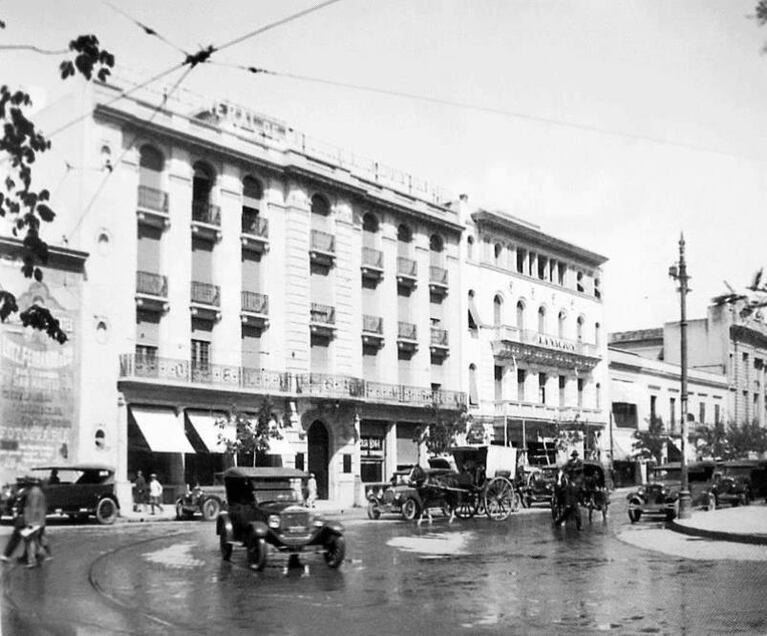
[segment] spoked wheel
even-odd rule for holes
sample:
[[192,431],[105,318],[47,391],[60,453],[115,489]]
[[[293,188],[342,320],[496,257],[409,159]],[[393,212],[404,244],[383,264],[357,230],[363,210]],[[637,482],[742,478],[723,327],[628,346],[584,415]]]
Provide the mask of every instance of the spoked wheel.
[[202,516],[205,521],[212,521],[216,520],[220,511],[221,507],[220,503],[217,499],[213,498],[209,498],[204,501],[202,508]]
[[266,543],[264,539],[258,537],[253,534],[249,538],[247,544],[247,560],[250,568],[257,571],[261,571],[265,567],[266,561]]
[[188,512],[184,507],[182,502],[178,501],[176,504],[176,516],[177,520],[188,520],[192,518],[192,513]]
[[455,515],[460,519],[469,519],[475,516],[477,512],[478,502],[477,504],[478,497],[476,493],[470,492],[460,494],[458,502],[455,509]]
[[485,511],[489,519],[500,521],[507,519],[514,510],[518,509],[519,505],[519,499],[510,481],[502,477],[496,477],[491,480],[485,489],[484,498]]
[[417,516],[419,512],[419,506],[416,500],[412,498],[408,498],[403,504],[401,509],[402,515],[406,520],[410,521],[414,520]]
[[345,557],[345,541],[343,536],[338,535],[330,539],[325,545],[324,559],[329,568],[339,568]]
[[380,519],[381,515],[381,509],[377,504],[370,502],[367,507],[367,514],[368,518],[372,520],[376,520]]

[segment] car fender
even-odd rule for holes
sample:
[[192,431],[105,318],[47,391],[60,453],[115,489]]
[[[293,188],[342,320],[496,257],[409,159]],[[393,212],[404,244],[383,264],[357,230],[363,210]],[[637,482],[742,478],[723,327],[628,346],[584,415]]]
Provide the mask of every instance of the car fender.
[[638,508],[642,508],[645,503],[642,498],[636,495],[633,495],[628,498],[629,507]]
[[219,536],[223,535],[226,539],[226,541],[234,541],[234,528],[230,517],[225,511],[219,514],[217,522],[217,527],[216,532]]
[[266,523],[262,521],[254,521],[249,524],[251,534],[252,532],[256,537],[260,538],[264,538],[268,535],[269,529]]
[[93,505],[94,511],[98,505],[101,500],[107,499],[112,500],[119,511],[120,509],[119,502],[117,498],[114,494],[110,493],[105,493],[107,494],[102,494],[95,497]]

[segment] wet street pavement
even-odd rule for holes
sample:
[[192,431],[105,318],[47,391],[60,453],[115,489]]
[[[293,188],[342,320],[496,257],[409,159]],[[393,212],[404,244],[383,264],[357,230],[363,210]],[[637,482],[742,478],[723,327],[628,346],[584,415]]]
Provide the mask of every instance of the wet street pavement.
[[[230,564],[221,561],[214,524],[197,521],[123,525],[116,527],[58,525],[50,528],[56,558],[36,570],[6,565],[3,572],[2,634],[242,634],[426,634],[589,633],[608,630],[618,633],[765,633],[767,625],[764,591],[767,587],[767,561],[695,560],[637,547],[619,539],[622,535],[662,537],[661,525],[652,522],[629,528],[623,502],[616,499],[606,524],[600,519],[579,532],[574,527],[553,528],[547,509],[524,511],[501,523],[480,519],[449,523],[442,517],[422,526],[391,519],[378,521],[346,519],[347,560],[340,570],[329,570],[319,556],[305,558],[310,573],[297,568],[285,574],[286,557],[272,553],[265,572],[257,573],[246,568],[244,550],[236,548]],[[693,547],[695,538],[683,539]]]

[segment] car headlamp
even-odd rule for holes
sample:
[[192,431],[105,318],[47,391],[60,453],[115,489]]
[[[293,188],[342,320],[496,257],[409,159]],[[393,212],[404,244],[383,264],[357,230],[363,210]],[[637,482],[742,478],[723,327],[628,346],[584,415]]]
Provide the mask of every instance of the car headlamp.
[[267,524],[269,528],[274,529],[279,529],[281,521],[279,515],[270,514],[268,518]]
[[315,528],[320,527],[321,527],[324,525],[323,520],[319,518],[315,518],[312,523],[312,524]]

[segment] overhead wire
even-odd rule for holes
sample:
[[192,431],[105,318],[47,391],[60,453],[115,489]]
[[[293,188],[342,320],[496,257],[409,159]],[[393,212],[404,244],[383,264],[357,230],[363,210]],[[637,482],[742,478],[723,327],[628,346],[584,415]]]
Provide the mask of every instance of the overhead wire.
[[102,0],[102,3],[106,5],[142,29],[147,35],[155,37],[185,56],[190,55],[187,51],[177,45],[161,34],[155,29],[141,22],[107,0]]
[[33,45],[18,44],[16,45],[0,45],[0,50],[30,50],[45,55],[62,55],[68,53],[69,49],[43,49]]
[[233,63],[210,61],[215,65],[234,68],[256,75],[265,75],[312,83],[412,100],[455,108],[475,111],[565,128],[632,140],[671,146],[683,149],[758,162],[764,162],[760,159],[723,150],[645,134],[622,131],[599,126],[516,111],[463,101],[453,100],[375,86],[341,81],[318,77],[279,71],[253,66],[249,66]]

